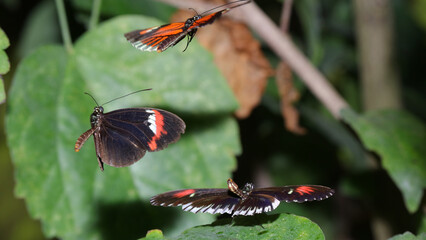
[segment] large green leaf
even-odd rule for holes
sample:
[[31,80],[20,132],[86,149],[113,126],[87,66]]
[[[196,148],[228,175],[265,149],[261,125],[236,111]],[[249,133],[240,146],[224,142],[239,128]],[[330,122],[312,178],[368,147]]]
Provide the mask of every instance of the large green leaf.
[[426,127],[422,122],[407,112],[399,110],[386,110],[369,112],[361,116],[352,111],[347,109],[342,112],[343,119],[357,132],[367,149],[375,152],[381,156],[383,167],[389,174],[402,193],[407,208],[410,212],[414,212],[418,209],[423,194],[423,190],[426,186],[426,148],[423,146],[426,141]]
[[[44,47],[36,51],[23,60],[16,73],[10,92],[9,111],[7,115],[7,137],[16,171],[16,194],[26,200],[31,216],[42,220],[44,231],[48,237],[57,236],[64,239],[103,239],[136,238],[144,235],[149,228],[164,227],[167,235],[174,235],[192,226],[211,222],[213,215],[196,215],[170,209],[160,209],[150,206],[148,200],[152,195],[177,188],[200,187],[225,187],[227,179],[236,166],[234,155],[240,151],[237,126],[230,114],[238,106],[225,81],[214,66],[211,56],[194,41],[184,54],[177,47],[161,54],[140,52],[127,43],[122,34],[139,23],[160,24],[153,20],[140,17],[122,17],[110,21],[84,36],[74,45],[74,55],[67,55],[62,47],[54,46]],[[106,112],[118,108],[140,106],[164,107],[178,114],[187,122],[187,129],[180,141],[159,152],[149,153],[139,162],[130,167],[122,168],[106,167],[102,173],[97,166],[93,141],[89,140],[78,154],[73,149],[77,137],[90,127],[89,117],[95,104],[84,92],[91,92],[101,103],[134,90],[151,87],[153,91],[133,95],[105,105]]]
[[[187,230],[175,238],[166,238],[170,240],[175,239],[269,239],[308,240],[325,239],[320,227],[306,218],[289,214],[282,214],[278,215],[261,215],[253,217],[240,217],[232,219],[225,219],[219,220],[209,225],[195,227]],[[150,231],[144,239],[163,239],[158,230]]]

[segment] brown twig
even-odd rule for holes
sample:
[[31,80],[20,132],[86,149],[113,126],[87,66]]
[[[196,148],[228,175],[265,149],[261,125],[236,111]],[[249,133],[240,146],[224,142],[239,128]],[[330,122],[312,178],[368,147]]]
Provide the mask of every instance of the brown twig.
[[[348,106],[345,100],[341,97],[327,80],[310,62],[301,52],[291,40],[288,36],[284,34],[254,2],[253,2],[242,7],[234,9],[226,15],[242,21],[251,27],[270,47],[280,58],[288,63],[296,74],[298,74],[301,79],[318,99],[322,102],[335,118],[340,119],[340,111]],[[194,0],[158,0],[180,8],[194,8],[204,10],[215,7],[214,5],[204,3]]]

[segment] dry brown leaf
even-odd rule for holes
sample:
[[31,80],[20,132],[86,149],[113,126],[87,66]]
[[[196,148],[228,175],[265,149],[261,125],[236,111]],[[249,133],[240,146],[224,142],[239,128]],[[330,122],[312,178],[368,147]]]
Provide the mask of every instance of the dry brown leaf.
[[291,132],[297,134],[302,135],[306,133],[306,129],[299,125],[299,114],[297,110],[292,104],[298,100],[300,96],[296,89],[293,87],[292,74],[290,67],[284,62],[280,62],[277,68],[276,73],[276,82],[281,99],[281,111],[283,116],[286,129]]
[[[239,118],[245,118],[249,116],[251,112],[259,103],[265,89],[268,77],[273,74],[273,70],[267,60],[262,53],[260,44],[252,35],[249,29],[243,24],[227,18],[223,17],[212,24],[198,30],[196,36],[202,46],[211,51],[214,57],[214,62],[227,80],[237,99],[240,106],[234,114]],[[180,11],[173,16],[173,21],[183,21],[188,18],[193,16],[194,12]]]

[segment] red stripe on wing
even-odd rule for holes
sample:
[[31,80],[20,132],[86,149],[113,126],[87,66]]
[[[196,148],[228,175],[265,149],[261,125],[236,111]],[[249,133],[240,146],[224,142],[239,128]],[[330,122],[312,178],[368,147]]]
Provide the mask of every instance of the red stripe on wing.
[[311,194],[315,192],[315,189],[311,188],[313,187],[307,186],[301,186],[295,189],[295,191],[299,193],[301,195],[307,194]]
[[177,193],[173,194],[173,197],[180,198],[184,197],[191,194],[195,192],[195,190],[193,189],[187,189],[179,192],[175,192]]
[[157,148],[157,142],[162,136],[167,134],[167,132],[164,128],[164,118],[162,114],[159,111],[155,110],[151,110],[154,112],[155,116],[155,118],[156,132],[154,136],[148,144],[149,148],[153,151],[155,151]]

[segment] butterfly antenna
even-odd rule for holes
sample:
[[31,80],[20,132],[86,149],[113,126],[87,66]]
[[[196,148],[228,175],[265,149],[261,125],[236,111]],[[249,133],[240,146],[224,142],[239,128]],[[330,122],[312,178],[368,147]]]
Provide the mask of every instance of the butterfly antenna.
[[114,101],[128,96],[139,92],[152,90],[152,88],[147,88],[149,89],[143,89],[135,91],[119,97],[113,99],[101,105],[103,106],[109,103]]
[[86,94],[90,96],[96,104],[98,107],[99,105],[96,100],[92,95],[87,92],[83,92]]
[[197,15],[199,15],[197,11],[193,8],[188,8],[189,10],[193,10],[196,14]]
[[230,5],[237,3],[241,3],[234,6],[230,7],[230,9],[233,8],[238,7],[249,3],[253,0],[235,0],[237,1],[233,1],[216,7],[208,10],[200,14],[201,15],[203,15],[207,13],[217,9],[219,8],[223,8]]

